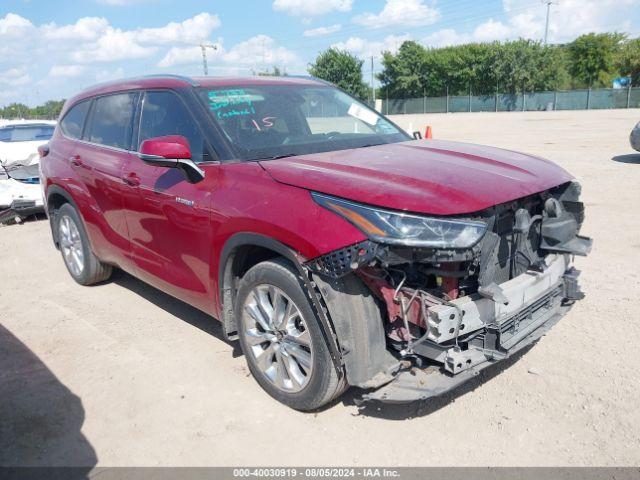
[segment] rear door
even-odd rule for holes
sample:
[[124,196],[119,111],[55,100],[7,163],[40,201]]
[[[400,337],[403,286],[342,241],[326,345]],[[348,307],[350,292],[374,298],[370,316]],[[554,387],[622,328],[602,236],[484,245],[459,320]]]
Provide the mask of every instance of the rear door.
[[[180,170],[147,165],[135,155],[128,160],[124,173],[130,184],[125,198],[126,216],[134,260],[138,277],[170,294],[206,311],[212,311],[212,288],[209,270],[211,259],[210,197],[217,183],[218,165],[209,163],[204,180],[196,184],[187,183]],[[135,142],[138,147],[146,139],[168,135],[182,135],[189,141],[193,161],[200,164],[212,161],[211,151],[201,129],[184,101],[177,93],[170,90],[155,90],[143,93],[138,111],[138,122]]]
[[94,98],[81,141],[73,142],[73,151],[69,152],[68,161],[77,174],[89,195],[88,208],[81,209],[95,252],[102,261],[115,264],[125,269],[131,267],[129,241],[124,212],[123,196],[125,187],[122,177],[123,167],[130,157],[130,148],[133,130],[133,120],[138,92],[122,92]]

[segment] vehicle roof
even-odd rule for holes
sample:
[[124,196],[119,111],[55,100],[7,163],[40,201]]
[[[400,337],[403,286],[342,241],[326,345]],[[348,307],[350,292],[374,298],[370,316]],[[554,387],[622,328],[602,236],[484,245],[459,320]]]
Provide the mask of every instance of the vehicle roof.
[[208,88],[238,86],[283,85],[320,86],[326,84],[321,80],[310,77],[284,76],[280,77],[270,76],[228,77],[191,77],[175,75],[152,75],[116,80],[89,87],[71,98],[66,103],[65,109],[79,101],[93,96],[117,92],[126,90],[156,88],[204,87]]

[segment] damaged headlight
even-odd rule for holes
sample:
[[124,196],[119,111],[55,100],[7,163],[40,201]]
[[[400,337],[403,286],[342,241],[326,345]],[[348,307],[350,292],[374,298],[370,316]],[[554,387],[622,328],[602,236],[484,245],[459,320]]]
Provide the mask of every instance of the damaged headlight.
[[360,229],[372,239],[384,243],[397,244],[420,247],[437,248],[469,248],[476,244],[483,236],[487,228],[486,223],[479,221],[437,218],[421,216],[375,208],[312,192],[313,197],[317,203],[341,216]]

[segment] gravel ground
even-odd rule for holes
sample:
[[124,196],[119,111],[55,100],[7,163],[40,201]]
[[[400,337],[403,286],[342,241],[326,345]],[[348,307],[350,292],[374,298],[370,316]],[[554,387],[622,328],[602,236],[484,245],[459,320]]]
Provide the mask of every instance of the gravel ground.
[[640,154],[632,154],[627,135],[640,117],[640,110],[612,111],[432,115],[395,117],[405,128],[432,125],[435,138],[477,142],[534,153],[556,161],[581,180],[588,215],[582,232],[595,238],[592,255],[577,262],[587,296],[544,339],[503,368],[494,369],[451,395],[420,404],[369,407],[359,412],[350,393],[341,401],[315,414],[297,413],[273,401],[253,381],[237,348],[223,340],[219,326],[205,315],[120,272],[111,283],[89,288],[77,286],[67,274],[58,252],[53,248],[45,220],[0,229],[0,464],[25,465],[373,465],[492,465],[496,466],[567,465],[638,465],[640,461],[640,356],[637,349],[640,338]]

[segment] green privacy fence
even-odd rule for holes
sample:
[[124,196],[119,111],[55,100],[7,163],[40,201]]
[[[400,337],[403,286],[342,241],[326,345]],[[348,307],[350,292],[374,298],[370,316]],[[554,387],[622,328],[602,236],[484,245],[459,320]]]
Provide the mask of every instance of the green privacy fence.
[[630,108],[640,108],[640,87],[625,89],[606,89],[536,92],[529,93],[430,97],[403,99],[382,99],[382,114],[411,114],[465,112],[527,111],[601,109]]

